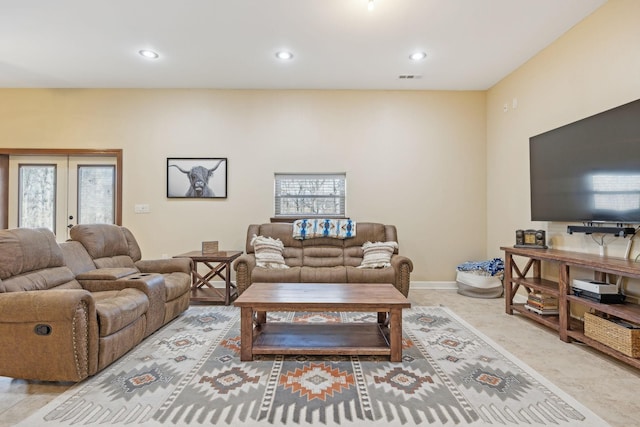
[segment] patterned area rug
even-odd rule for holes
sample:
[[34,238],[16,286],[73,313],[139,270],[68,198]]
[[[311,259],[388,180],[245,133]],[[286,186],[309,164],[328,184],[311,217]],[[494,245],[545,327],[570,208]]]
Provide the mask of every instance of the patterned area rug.
[[[239,309],[233,307],[193,306],[176,320],[145,340],[141,345],[99,374],[73,387],[23,422],[21,426],[125,425],[310,426],[408,426],[429,424],[447,426],[521,425],[532,426],[607,426],[605,422],[484,336],[445,307],[419,307],[405,310],[403,316],[403,362],[391,363],[381,357],[262,356],[251,362],[239,361]],[[298,313],[269,313],[269,321],[324,322],[329,329],[332,322],[376,321],[375,313]]]

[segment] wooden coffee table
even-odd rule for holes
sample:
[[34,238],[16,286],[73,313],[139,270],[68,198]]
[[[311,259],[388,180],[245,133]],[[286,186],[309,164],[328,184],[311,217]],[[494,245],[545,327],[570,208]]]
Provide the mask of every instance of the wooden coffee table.
[[[411,307],[410,302],[391,284],[278,283],[253,283],[235,300],[234,305],[241,308],[241,361],[251,361],[254,355],[263,354],[353,355],[388,355],[391,362],[400,362],[402,357],[402,309]],[[352,312],[377,312],[377,322],[327,324],[323,323],[313,324],[276,322],[266,323],[267,311]]]

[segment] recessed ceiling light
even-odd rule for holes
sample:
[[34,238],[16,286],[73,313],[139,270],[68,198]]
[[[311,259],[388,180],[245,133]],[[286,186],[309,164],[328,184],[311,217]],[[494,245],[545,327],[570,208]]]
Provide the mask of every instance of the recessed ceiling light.
[[140,50],[138,53],[145,58],[150,59],[155,59],[159,58],[159,54],[153,51],[149,50]]
[[410,59],[414,61],[418,61],[423,59],[426,58],[427,54],[424,52],[415,52],[409,56]]
[[291,52],[287,51],[279,51],[276,53],[276,57],[279,59],[284,60],[289,60],[293,58],[293,54]]

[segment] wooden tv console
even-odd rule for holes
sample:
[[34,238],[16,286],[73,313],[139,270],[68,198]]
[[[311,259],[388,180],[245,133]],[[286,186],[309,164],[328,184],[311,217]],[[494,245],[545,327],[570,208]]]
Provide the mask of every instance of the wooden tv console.
[[[585,336],[583,322],[570,316],[572,305],[578,305],[636,323],[640,323],[640,305],[631,303],[615,304],[602,304],[571,295],[572,269],[588,270],[593,272],[595,280],[606,281],[608,275],[640,279],[640,263],[625,259],[552,249],[541,249],[501,247],[505,254],[505,266],[504,277],[506,313],[511,315],[515,312],[558,331],[560,339],[566,342],[579,341],[637,368],[640,368],[640,359],[630,357],[589,337]],[[558,315],[540,315],[526,309],[523,303],[514,303],[514,297],[521,286],[528,292],[538,291],[557,296],[559,304]],[[542,278],[542,263],[545,263],[545,268],[558,268],[557,282]],[[521,268],[516,261],[520,262]]]

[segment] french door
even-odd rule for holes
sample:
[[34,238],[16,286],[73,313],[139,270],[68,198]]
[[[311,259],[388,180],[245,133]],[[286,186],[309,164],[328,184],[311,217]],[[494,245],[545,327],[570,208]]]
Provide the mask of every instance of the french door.
[[40,156],[30,155],[22,156],[12,155],[9,159],[9,189],[8,220],[9,228],[22,227],[42,227],[51,229],[55,234],[58,241],[68,240],[68,229],[76,224],[91,223],[116,223],[116,182],[117,174],[115,157],[99,157],[55,155]]

